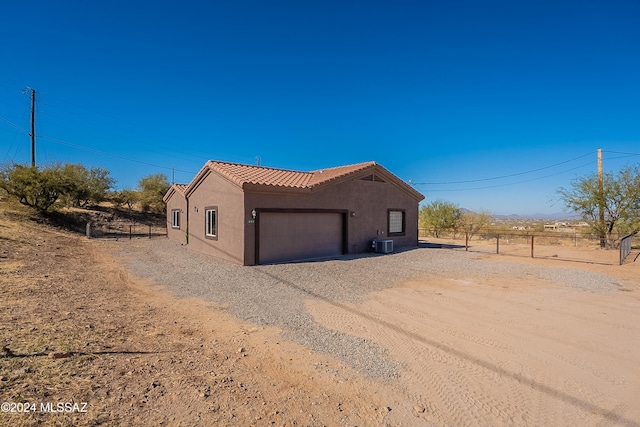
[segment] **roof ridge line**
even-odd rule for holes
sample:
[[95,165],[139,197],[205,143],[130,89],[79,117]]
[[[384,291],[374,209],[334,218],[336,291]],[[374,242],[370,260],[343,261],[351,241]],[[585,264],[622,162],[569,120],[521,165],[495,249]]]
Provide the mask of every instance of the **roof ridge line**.
[[362,165],[376,165],[378,164],[374,161],[364,161],[366,162],[362,162],[344,165],[338,166],[329,167],[315,170],[310,172],[313,173],[322,172],[322,171],[335,169],[352,167]]
[[312,171],[304,171],[274,167],[258,165],[254,165],[242,163],[234,162],[223,161],[213,160],[208,160],[207,163],[214,163],[232,165],[236,166],[249,167],[263,169],[291,172],[309,174],[314,172]]

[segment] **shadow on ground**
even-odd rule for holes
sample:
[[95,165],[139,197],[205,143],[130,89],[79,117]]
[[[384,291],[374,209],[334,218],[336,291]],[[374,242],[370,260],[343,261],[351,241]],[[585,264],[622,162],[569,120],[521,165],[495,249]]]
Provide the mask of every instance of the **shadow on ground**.
[[419,244],[419,248],[440,249],[465,249],[464,245],[449,244],[441,243],[432,243],[424,241],[420,241]]

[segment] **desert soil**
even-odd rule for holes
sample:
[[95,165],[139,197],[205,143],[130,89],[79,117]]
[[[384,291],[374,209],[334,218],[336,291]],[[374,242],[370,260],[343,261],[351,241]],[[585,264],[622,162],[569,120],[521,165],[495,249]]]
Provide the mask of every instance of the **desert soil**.
[[[215,425],[384,425],[389,412],[385,405],[385,390],[355,374],[350,368],[328,357],[311,353],[308,349],[282,340],[277,330],[259,328],[228,315],[223,309],[199,300],[175,299],[149,282],[130,276],[115,259],[92,241],[0,212],[0,347],[0,402],[16,403],[12,409],[26,411],[21,413],[0,412],[0,425],[132,425],[210,426]],[[43,412],[41,405],[77,402],[74,412]],[[87,412],[81,412],[85,403]]]
[[[302,426],[459,425],[640,425],[640,262],[616,266],[564,262],[561,267],[603,274],[607,279],[596,287],[565,286],[561,281],[535,276],[465,275],[463,264],[455,278],[445,274],[417,275],[414,279],[369,293],[362,301],[333,302],[309,297],[303,307],[323,327],[376,343],[397,361],[402,370],[395,378],[373,378],[354,369],[349,363],[284,339],[281,331],[234,318],[226,307],[196,298],[177,298],[152,280],[134,277],[105,245],[0,210],[0,390],[0,402],[38,404],[26,413],[0,412],[1,425],[297,425]],[[484,255],[481,260],[487,267],[512,262],[517,272],[522,266],[553,270],[560,261]],[[42,412],[40,404],[68,402],[87,403],[86,412]]]

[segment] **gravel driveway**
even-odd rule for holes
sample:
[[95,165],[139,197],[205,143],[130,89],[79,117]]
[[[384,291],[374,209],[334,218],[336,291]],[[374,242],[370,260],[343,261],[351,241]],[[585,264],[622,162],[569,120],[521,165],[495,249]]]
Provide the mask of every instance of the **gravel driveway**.
[[231,313],[240,318],[263,326],[281,328],[285,337],[314,350],[334,356],[349,364],[362,373],[375,378],[390,378],[396,376],[400,367],[378,346],[368,341],[328,329],[315,322],[304,308],[305,299],[317,298],[339,306],[346,302],[357,303],[364,300],[369,293],[400,285],[411,280],[436,281],[443,277],[462,280],[501,278],[550,280],[568,286],[596,292],[611,292],[617,289],[621,282],[604,274],[563,267],[542,266],[496,260],[482,260],[482,255],[460,251],[422,248],[386,255],[369,254],[357,256],[348,256],[335,260],[249,267],[241,266],[190,250],[185,246],[167,239],[140,240],[109,242],[108,246],[118,256],[123,258],[126,267],[133,275],[153,279],[177,297],[197,297],[229,307]]

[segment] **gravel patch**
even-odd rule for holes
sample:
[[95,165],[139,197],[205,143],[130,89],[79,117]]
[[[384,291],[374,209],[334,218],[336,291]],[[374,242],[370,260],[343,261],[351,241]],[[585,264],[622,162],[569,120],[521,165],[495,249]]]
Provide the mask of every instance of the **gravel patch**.
[[392,378],[397,376],[401,367],[380,347],[368,341],[326,328],[316,322],[305,310],[304,301],[310,298],[321,299],[332,304],[357,303],[364,301],[369,293],[386,289],[414,280],[439,280],[443,278],[466,280],[512,277],[516,279],[540,279],[592,292],[616,292],[622,282],[604,274],[569,268],[544,266],[484,259],[482,254],[451,250],[420,248],[387,255],[371,254],[344,257],[334,260],[249,267],[241,266],[190,250],[185,246],[167,239],[139,240],[106,243],[116,255],[122,257],[128,270],[137,277],[152,278],[177,297],[197,297],[226,306],[233,315],[262,326],[280,328],[285,337],[319,352],[331,355],[349,364],[362,373],[375,378]]

